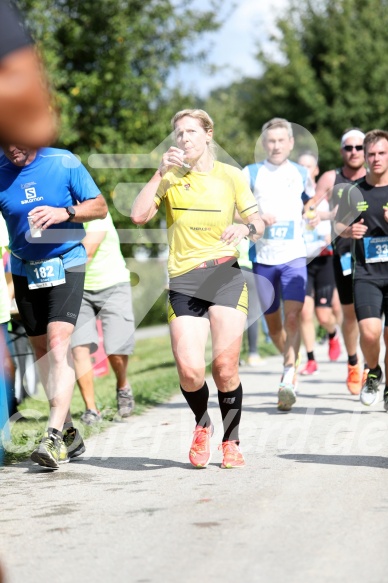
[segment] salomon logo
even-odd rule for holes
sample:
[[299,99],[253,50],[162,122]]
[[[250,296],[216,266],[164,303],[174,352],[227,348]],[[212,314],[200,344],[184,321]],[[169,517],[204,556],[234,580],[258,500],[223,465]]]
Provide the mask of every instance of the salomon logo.
[[25,194],[27,199],[36,198],[36,191],[34,187],[30,187],[32,188],[26,188],[25,190]]

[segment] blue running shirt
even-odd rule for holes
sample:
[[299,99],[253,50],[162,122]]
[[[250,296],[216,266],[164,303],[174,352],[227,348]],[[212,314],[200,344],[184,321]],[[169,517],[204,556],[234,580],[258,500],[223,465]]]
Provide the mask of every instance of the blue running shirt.
[[28,260],[49,259],[64,254],[63,260],[65,269],[86,263],[86,251],[80,242],[86,234],[81,223],[65,222],[51,226],[42,232],[42,238],[30,238],[27,216],[30,210],[38,206],[49,206],[61,208],[75,205],[79,202],[98,197],[100,191],[90,175],[78,159],[69,151],[52,148],[43,148],[38,151],[34,161],[25,167],[18,167],[8,160],[4,155],[0,157],[0,209],[6,222],[9,234],[10,248],[12,252],[11,267],[12,273],[19,275],[26,275],[21,259]]

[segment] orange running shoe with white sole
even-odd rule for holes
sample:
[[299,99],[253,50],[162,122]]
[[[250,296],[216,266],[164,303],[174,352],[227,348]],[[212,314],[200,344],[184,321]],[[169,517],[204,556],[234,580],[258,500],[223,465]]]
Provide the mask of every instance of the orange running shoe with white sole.
[[223,450],[223,460],[220,468],[228,469],[235,468],[240,468],[245,466],[245,461],[240,449],[236,441],[226,441],[221,444],[218,448]]
[[348,374],[346,383],[348,389],[351,394],[356,395],[360,394],[361,389],[362,385],[362,378],[360,373],[360,369],[358,364],[354,365],[348,365]]
[[204,427],[197,425],[194,431],[194,435],[189,454],[190,463],[197,468],[205,468],[209,463],[211,458],[210,443],[210,437],[213,435],[214,429],[213,423],[208,427]]

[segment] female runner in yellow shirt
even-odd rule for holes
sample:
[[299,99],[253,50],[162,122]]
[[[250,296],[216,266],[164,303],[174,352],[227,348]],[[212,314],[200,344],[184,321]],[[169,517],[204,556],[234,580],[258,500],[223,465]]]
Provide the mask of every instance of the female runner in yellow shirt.
[[[210,330],[212,341],[212,374],[218,390],[218,397],[224,428],[222,444],[223,454],[222,468],[242,467],[245,463],[239,447],[239,429],[242,401],[242,388],[238,373],[239,357],[246,318],[248,301],[246,285],[237,261],[239,254],[236,247],[245,236],[255,242],[264,233],[264,224],[259,215],[256,202],[240,169],[215,161],[215,145],[213,141],[213,121],[204,110],[184,110],[177,113],[172,120],[176,143],[163,155],[159,168],[137,197],[130,216],[135,224],[142,225],[153,219],[162,201],[166,205],[169,247],[169,320],[172,348],[178,371],[182,392],[195,416],[196,426],[189,456],[191,464],[199,468],[207,466],[211,458],[210,443],[213,427],[207,409],[209,393],[205,378],[205,344]],[[236,209],[244,223],[233,223]]]

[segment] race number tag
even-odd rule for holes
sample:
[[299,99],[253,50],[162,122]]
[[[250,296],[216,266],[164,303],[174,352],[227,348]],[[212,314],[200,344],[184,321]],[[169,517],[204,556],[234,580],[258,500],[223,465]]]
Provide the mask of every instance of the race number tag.
[[294,221],[280,221],[265,228],[265,230],[263,238],[273,240],[290,240],[294,238]]
[[364,237],[363,241],[364,243],[365,259],[366,263],[384,262],[388,261],[388,236],[382,237]]
[[348,252],[340,256],[340,260],[343,274],[345,276],[350,275],[352,271],[351,258],[351,254],[352,253]]
[[24,266],[26,270],[29,289],[35,289],[49,287],[53,287],[65,283],[66,279],[62,259],[59,257],[51,259],[25,262]]
[[317,233],[316,230],[305,230],[303,233],[303,237],[306,244],[307,245],[309,245],[317,242],[320,238]]
[[306,254],[308,258],[316,257],[324,251],[327,246],[326,241],[326,237],[318,235],[317,230],[305,230],[303,234],[304,241],[306,246]]

